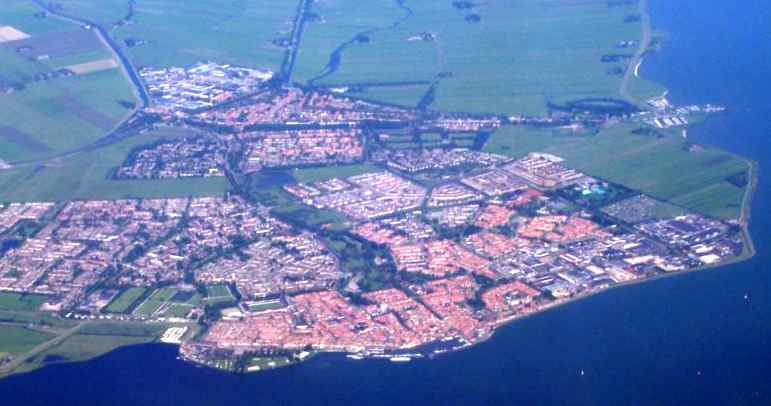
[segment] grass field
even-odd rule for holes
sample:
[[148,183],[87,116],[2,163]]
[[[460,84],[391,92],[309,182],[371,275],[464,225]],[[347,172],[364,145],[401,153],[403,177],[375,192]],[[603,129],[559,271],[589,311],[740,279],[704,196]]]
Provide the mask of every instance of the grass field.
[[177,303],[171,305],[166,308],[163,315],[166,317],[183,318],[190,312],[193,307],[188,305],[182,304],[175,304]]
[[198,196],[220,196],[229,188],[228,180],[223,177],[146,180],[115,180],[109,178],[110,173],[123,162],[133,148],[164,138],[176,137],[190,132],[183,130],[160,130],[155,132],[135,136],[106,147],[90,152],[86,152],[46,166],[26,166],[0,172],[0,201],[58,201],[76,199],[111,199],[141,197],[154,198]]
[[65,24],[55,19],[41,18],[34,15],[40,11],[31,1],[25,0],[4,0],[2,9],[0,9],[0,25],[10,25],[28,34],[39,33],[48,33],[65,31],[72,28],[72,25]]
[[[383,29],[405,16],[405,11],[392,1],[358,2],[351,0],[335,0],[315,3],[312,10],[320,15],[322,22],[308,23],[299,52],[295,78],[299,81],[311,79],[323,71],[335,49],[367,30],[382,28],[367,35],[369,41],[355,41],[340,52],[338,70],[317,83],[327,85],[368,82],[396,82],[408,80],[432,80],[441,72],[450,73],[440,81],[432,108],[455,111],[537,114],[544,114],[547,101],[557,102],[588,97],[617,97],[622,75],[607,73],[614,68],[626,69],[626,61],[602,63],[602,56],[612,54],[633,54],[634,48],[619,49],[615,45],[620,41],[639,40],[643,31],[640,22],[625,22],[625,17],[637,13],[636,3],[611,6],[604,0],[573,1],[528,0],[516,2],[479,2],[470,10],[457,10],[451,2],[421,2],[410,0],[403,2],[413,13],[394,29]],[[414,88],[400,97],[395,89],[372,88],[364,92],[365,98],[383,94],[384,100],[404,104],[415,100]],[[433,41],[407,40],[419,33],[432,33]],[[646,83],[634,83],[633,91],[654,92]],[[479,22],[468,22],[469,15],[477,15]]]
[[74,335],[68,338],[60,344],[36,356],[33,363],[23,365],[22,369],[33,369],[43,364],[86,360],[111,351],[119,347],[150,342],[156,339],[167,326],[162,324],[147,324],[127,322],[116,323],[112,322],[88,323]]
[[344,178],[370,172],[375,172],[382,171],[382,169],[376,166],[367,164],[363,164],[359,165],[347,165],[311,168],[306,168],[296,169],[292,171],[292,175],[298,182],[307,183],[331,179],[332,178]]
[[0,293],[0,310],[25,311],[35,311],[46,301],[46,297],[41,295],[12,293],[4,293]]
[[209,298],[214,298],[225,297],[232,298],[230,291],[227,286],[221,285],[206,286],[207,296]]
[[71,319],[65,319],[56,317],[54,313],[24,310],[20,311],[16,310],[0,310],[0,321],[7,323],[15,323],[28,325],[33,324],[42,326],[62,329],[63,328],[70,328],[75,326],[77,322]]
[[[32,36],[24,40],[0,44],[0,87],[15,87],[14,91],[0,98],[0,160],[13,161],[46,158],[88,144],[103,136],[128,114],[136,100],[129,83],[118,69],[68,77],[63,76],[41,79],[35,75],[49,74],[56,68],[110,57],[110,53],[98,40],[94,34],[84,30],[77,25],[53,18],[34,17],[40,10],[29,0],[8,0],[0,10],[0,25],[11,25]],[[27,49],[21,53],[17,49]]]
[[113,28],[113,24],[127,15],[128,9],[128,0],[61,0],[63,12],[95,21],[110,31],[112,36],[122,43],[127,39],[147,41],[147,44],[127,48],[128,55],[137,66],[182,66],[203,60],[213,60],[219,62],[266,68],[276,71],[280,68],[284,53],[284,49],[272,44],[272,40],[289,36],[298,2],[293,0],[285,1],[258,0],[254,1],[202,0],[181,2],[173,0],[144,0],[135,2],[133,23]]
[[549,152],[566,158],[570,164],[588,174],[612,181],[686,208],[721,218],[735,218],[739,217],[744,189],[731,185],[726,178],[749,169],[746,160],[723,151],[707,147],[692,148],[684,139],[672,137],[661,138],[631,134],[632,127],[623,126],[601,132],[597,135],[569,135],[549,130],[507,127],[493,134],[485,146],[486,151],[517,157],[533,151]]
[[36,346],[52,338],[52,336],[41,332],[36,331],[20,326],[4,325],[0,325],[0,353],[23,353],[30,350]]
[[105,310],[110,313],[124,313],[131,308],[131,307],[146,291],[146,289],[137,287],[133,287],[124,291],[107,306]]
[[[306,81],[322,74],[332,54],[338,46],[353,40],[361,33],[373,30],[386,29],[381,36],[378,31],[367,34],[370,42],[366,43],[354,42],[343,51],[339,69],[334,76],[320,83],[400,82],[398,81],[430,80],[437,73],[438,67],[435,62],[430,64],[435,52],[431,43],[416,42],[408,43],[414,46],[402,46],[405,39],[384,34],[389,32],[388,27],[406,16],[406,11],[400,8],[396,2],[391,0],[373,0],[365,2],[346,0],[332,0],[313,3],[312,11],[321,16],[321,21],[307,23],[298,55],[294,79],[298,81]],[[420,63],[409,65],[401,63],[408,61],[419,61]],[[365,54],[360,56],[355,52],[362,48]]]
[[79,361],[86,360],[111,351],[119,347],[130,345],[140,344],[152,341],[155,337],[133,336],[114,336],[92,335],[83,335],[77,334],[67,339],[60,345],[39,355],[40,362],[46,363]]
[[170,288],[163,288],[157,290],[147,299],[140,305],[136,309],[134,312],[135,315],[146,316],[152,316],[162,305],[170,300],[176,293],[178,289]]

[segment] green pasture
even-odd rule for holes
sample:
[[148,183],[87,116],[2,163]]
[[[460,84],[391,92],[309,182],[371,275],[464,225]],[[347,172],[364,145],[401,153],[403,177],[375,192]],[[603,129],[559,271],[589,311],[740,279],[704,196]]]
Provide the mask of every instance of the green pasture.
[[128,2],[124,0],[62,0],[63,12],[95,21],[105,27],[117,41],[125,46],[125,39],[146,41],[146,44],[127,48],[127,53],[136,66],[182,66],[205,60],[279,70],[285,50],[273,44],[273,39],[289,37],[298,2],[261,0],[251,1],[211,0],[184,1],[166,0],[142,0],[135,3],[132,23],[114,27],[115,22],[125,17],[128,11]]
[[659,137],[632,134],[632,126],[621,126],[592,135],[570,135],[550,130],[515,127],[506,127],[493,134],[485,146],[485,151],[520,157],[527,153],[536,151],[552,153],[567,159],[570,164],[588,174],[606,179],[689,209],[722,218],[735,218],[739,216],[744,189],[731,185],[726,178],[749,169],[748,163],[745,159],[717,149],[708,147],[694,148],[683,139],[674,137]]
[[110,175],[125,159],[133,148],[156,141],[160,138],[169,138],[191,133],[187,131],[163,129],[145,134],[132,136],[119,142],[97,150],[86,152],[61,160],[42,165],[23,166],[9,170],[0,171],[0,201],[57,201],[77,199],[161,198],[196,196],[220,196],[230,187],[227,179],[223,177],[148,180],[111,180]]

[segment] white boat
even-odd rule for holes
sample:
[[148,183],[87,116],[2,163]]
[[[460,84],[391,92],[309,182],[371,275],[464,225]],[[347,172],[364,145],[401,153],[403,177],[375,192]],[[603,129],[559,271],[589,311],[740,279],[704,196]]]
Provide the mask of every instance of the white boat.
[[349,354],[345,356],[348,358],[358,360],[362,360],[363,358],[364,357],[358,354]]
[[398,356],[394,357],[391,357],[390,360],[392,362],[407,362],[411,361],[411,358],[409,357]]

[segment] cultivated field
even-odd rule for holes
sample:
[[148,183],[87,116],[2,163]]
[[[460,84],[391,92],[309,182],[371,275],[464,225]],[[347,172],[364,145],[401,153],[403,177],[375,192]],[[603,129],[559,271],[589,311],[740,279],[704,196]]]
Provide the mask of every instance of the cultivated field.
[[[0,43],[0,93],[6,93],[0,100],[0,159],[10,162],[48,157],[89,144],[105,134],[130,112],[136,101],[129,84],[118,69],[96,72],[97,68],[104,68],[102,61],[96,66],[88,63],[108,59],[110,54],[93,33],[76,25],[42,15],[32,1],[8,0],[0,10],[0,25],[8,25],[26,33],[29,37]],[[57,69],[75,64],[78,76],[67,76]]]
[[156,141],[160,138],[167,138],[190,133],[186,131],[160,130],[155,132],[131,137],[115,144],[92,151],[83,153],[45,166],[26,166],[0,172],[0,201],[58,201],[76,199],[109,199],[143,197],[164,197],[217,196],[221,195],[230,187],[225,177],[165,179],[157,180],[116,180],[109,178],[112,171],[122,163],[134,147]]
[[15,41],[24,39],[29,38],[29,35],[13,27],[9,26],[0,26],[0,43],[11,41]]
[[[357,83],[395,83],[407,81],[430,81],[443,72],[432,108],[448,110],[501,113],[543,114],[547,103],[591,97],[616,97],[627,61],[601,62],[602,57],[608,55],[631,55],[636,48],[617,48],[618,42],[640,40],[642,31],[641,24],[628,18],[637,14],[637,4],[612,4],[604,0],[574,1],[529,0],[514,2],[477,2],[470,8],[455,7],[452,2],[422,2],[406,0],[403,7],[392,1],[359,2],[351,0],[335,0],[315,3],[312,10],[320,16],[318,22],[308,23],[299,53],[295,79],[305,81],[320,76],[331,59],[339,59],[336,72],[315,82],[326,85]],[[414,87],[389,87],[371,87],[361,96],[403,104],[416,104],[421,97]],[[641,84],[632,88],[648,91]]]
[[113,59],[104,59],[102,60],[98,60],[72,65],[65,66],[65,69],[69,70],[78,75],[83,75],[100,71],[114,69],[118,67],[118,63]]
[[549,152],[566,158],[570,164],[589,174],[615,182],[689,209],[722,218],[737,218],[740,214],[742,197],[745,189],[733,185],[725,179],[749,169],[748,163],[744,159],[720,150],[706,147],[693,148],[684,139],[666,136],[662,138],[632,134],[633,127],[623,126],[594,135],[577,135],[549,130],[508,127],[493,134],[485,146],[486,151],[518,157],[532,151]]
[[63,0],[56,2],[62,5],[61,11],[67,14],[92,20],[103,26],[127,51],[128,55],[137,66],[182,66],[203,60],[209,60],[255,67],[263,67],[276,71],[280,68],[284,53],[284,49],[271,43],[274,39],[288,37],[297,5],[296,1],[281,1],[259,0],[255,1],[203,0],[181,2],[174,0],[144,0],[136,2],[132,16],[120,25],[114,25],[128,16],[128,0]]

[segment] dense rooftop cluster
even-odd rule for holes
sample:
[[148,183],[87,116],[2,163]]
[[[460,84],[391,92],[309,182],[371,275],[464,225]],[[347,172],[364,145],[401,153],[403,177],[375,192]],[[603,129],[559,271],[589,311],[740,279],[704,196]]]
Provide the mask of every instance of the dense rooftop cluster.
[[[122,180],[226,176],[234,188],[225,197],[103,200],[9,204],[0,209],[0,290],[48,295],[44,308],[79,317],[113,317],[109,307],[133,288],[152,288],[141,303],[170,303],[161,287],[172,287],[191,297],[216,289],[224,291],[226,307],[187,298],[178,315],[211,324],[203,339],[183,345],[182,355],[204,363],[207,358],[263,351],[327,350],[367,354],[413,350],[442,342],[474,343],[489,336],[502,322],[619,284],[661,274],[717,264],[741,254],[745,248],[739,224],[685,212],[655,199],[579,172],[559,156],[534,152],[517,159],[478,151],[477,141],[504,123],[499,117],[441,113],[362,101],[323,90],[275,85],[271,72],[206,62],[185,68],[143,69],[139,72],[154,100],[146,112],[168,125],[186,128],[185,136],[157,141],[134,149],[113,176]],[[303,182],[273,178],[279,185],[263,194],[255,171],[333,165],[370,163],[350,176]],[[669,125],[663,114],[687,114],[662,101],[652,103],[657,113],[636,115]],[[156,318],[167,311],[136,309],[136,298],[120,318]],[[457,148],[451,136],[462,136],[470,148]]]
[[140,69],[139,73],[144,82],[155,104],[154,110],[161,112],[172,112],[179,110],[191,112],[212,107],[225,102],[254,93],[261,87],[263,83],[272,77],[273,73],[269,71],[208,62],[201,62],[185,68],[178,67],[165,69],[149,68]]
[[225,164],[226,150],[221,143],[206,137],[191,137],[178,140],[167,140],[143,146],[133,151],[115,173],[117,179],[151,179],[197,177],[224,176],[223,168]]
[[[66,309],[85,299],[89,289],[108,279],[119,286],[153,286],[160,283],[171,284],[184,282],[187,275],[204,284],[233,283],[246,298],[262,297],[283,292],[329,287],[343,276],[337,265],[337,261],[318,239],[307,233],[297,233],[289,226],[270,216],[265,208],[249,204],[238,198],[196,198],[184,199],[92,201],[72,202],[63,207],[34,237],[9,250],[0,260],[0,289],[52,295],[47,306],[52,309]],[[16,223],[28,217],[14,205],[1,213],[14,212]],[[33,209],[41,204],[29,204]],[[99,291],[91,294],[98,297]]]
[[309,130],[251,133],[239,134],[238,139],[242,144],[244,150],[241,168],[245,173],[259,170],[264,167],[268,168],[298,166],[353,163],[363,159],[364,151],[361,132],[357,130],[342,129],[334,130]]
[[[515,161],[479,166],[480,175],[498,171],[521,187],[501,192],[499,186],[477,184],[483,195],[475,195],[475,205],[457,198],[446,207],[436,208],[431,202],[435,197],[412,185],[410,180],[383,172],[308,184],[287,185],[286,189],[308,204],[340,211],[354,223],[350,231],[361,238],[388,250],[398,274],[415,275],[397,287],[363,294],[364,304],[331,290],[286,297],[285,308],[244,315],[241,319],[216,322],[202,342],[185,347],[182,352],[194,359],[215,348],[243,351],[270,348],[298,349],[310,347],[322,350],[356,352],[403,351],[445,340],[459,339],[467,344],[487,337],[498,323],[621,283],[665,273],[707,266],[740,254],[744,246],[736,226],[694,214],[665,218],[658,217],[634,224],[612,221],[587,208],[566,208],[558,191],[576,187],[597,194],[601,183],[567,166],[561,158],[545,154],[532,154]],[[397,189],[413,199],[381,209],[382,205],[395,202],[388,191]],[[456,197],[457,184],[437,189]],[[638,195],[635,200],[656,200]],[[457,229],[467,230],[461,234],[452,232]]]

